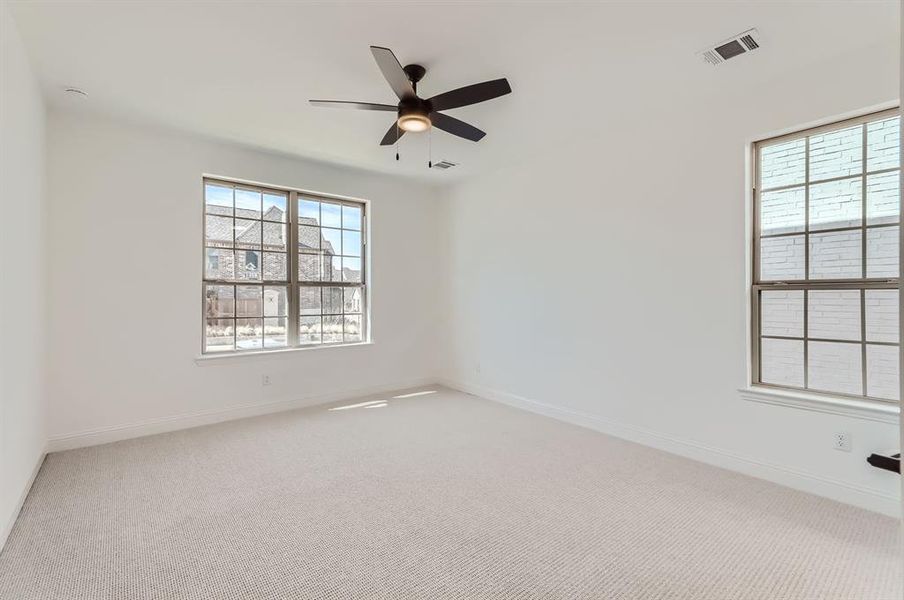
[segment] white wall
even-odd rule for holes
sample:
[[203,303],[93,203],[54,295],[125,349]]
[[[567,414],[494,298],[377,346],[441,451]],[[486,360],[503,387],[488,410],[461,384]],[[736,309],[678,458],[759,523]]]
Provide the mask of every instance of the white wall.
[[[195,424],[225,409],[250,405],[249,410],[228,413],[238,417],[274,402],[295,401],[300,405],[377,389],[402,387],[430,381],[435,375],[438,203],[432,188],[377,175],[314,163],[80,113],[51,111],[48,128],[48,173],[50,200],[50,329],[50,433],[53,449]],[[201,319],[202,172],[371,200],[371,230],[373,345],[317,349],[266,357],[245,357],[199,366]],[[262,387],[262,374],[270,374],[272,385]],[[67,439],[83,432],[96,432],[95,436]]]
[[46,280],[44,236],[45,199],[44,188],[45,114],[44,104],[17,30],[5,4],[0,3],[0,209],[3,230],[0,234],[0,548],[2,548],[45,447],[44,387],[43,383]]
[[[747,382],[747,314],[745,216],[747,144],[758,138],[897,99],[898,93],[898,54],[896,45],[865,49],[863,54],[838,58],[755,89],[729,89],[712,96],[682,100],[680,94],[639,100],[635,111],[610,115],[602,131],[555,147],[530,161],[458,186],[448,193],[443,221],[449,222],[447,295],[450,318],[444,378],[453,385],[578,422],[646,443],[886,512],[898,512],[898,478],[868,466],[864,459],[871,451],[898,447],[897,425],[744,401],[736,391]],[[835,430],[853,434],[853,453],[831,449]]]

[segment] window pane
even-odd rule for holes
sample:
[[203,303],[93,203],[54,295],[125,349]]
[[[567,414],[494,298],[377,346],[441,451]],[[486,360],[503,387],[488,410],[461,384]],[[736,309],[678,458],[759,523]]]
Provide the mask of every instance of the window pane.
[[358,257],[361,256],[361,232],[344,230],[342,233],[342,254],[346,256]]
[[255,251],[237,250],[235,254],[236,266],[236,279],[241,280],[259,280],[261,275],[260,268],[260,253]]
[[240,317],[256,317],[262,315],[262,290],[261,286],[236,286],[236,314]]
[[234,287],[230,285],[208,285],[206,288],[205,298],[206,296],[205,314],[208,318],[225,317],[233,317],[235,308],[234,293]]
[[336,316],[323,316],[323,343],[333,343],[343,341],[343,318],[340,314]]
[[341,314],[343,309],[343,289],[340,287],[324,287],[322,298],[323,305],[322,314]]
[[286,254],[265,252],[263,255],[263,278],[270,281],[287,279],[287,258]]
[[257,221],[235,218],[235,248],[250,249],[256,250],[261,248],[261,222]]
[[361,259],[357,258],[343,257],[343,281],[348,282],[357,283],[361,283]]
[[805,139],[799,139],[763,148],[761,152],[761,162],[760,169],[761,185],[763,189],[803,183],[805,179]]
[[205,277],[209,279],[218,279],[229,280],[234,279],[235,275],[234,267],[235,263],[234,251],[230,250],[211,248],[206,248],[206,255]]
[[808,338],[852,340],[861,340],[861,323],[860,290],[809,290],[808,295]]
[[283,194],[269,193],[263,193],[263,219],[271,221],[285,222],[286,218],[287,195]]
[[760,295],[760,326],[762,335],[769,335],[789,337],[803,337],[804,293],[801,289],[790,291],[762,291]]
[[235,204],[236,216],[251,219],[261,219],[262,215],[261,210],[261,195],[260,191],[237,188],[235,191]]
[[264,348],[275,348],[287,346],[287,322],[286,318],[264,318]]
[[762,338],[761,343],[761,381],[765,383],[798,387],[804,387],[804,375],[803,340],[791,340]]
[[835,181],[810,186],[810,199],[809,210],[810,230],[816,230],[860,226],[862,221],[862,179],[858,178]]
[[238,350],[259,349],[263,347],[263,320],[259,318],[257,319],[236,319],[236,347]]
[[346,229],[356,230],[360,231],[361,227],[362,215],[361,208],[344,205],[342,207],[342,227]]
[[867,225],[877,224],[898,223],[900,211],[899,184],[899,171],[868,176],[867,181]]
[[321,225],[326,227],[341,228],[341,205],[325,202],[321,202]]
[[899,310],[898,301],[899,295],[898,290],[865,290],[865,299],[866,337],[867,341],[898,343],[899,335]]
[[761,235],[801,232],[805,230],[805,188],[792,188],[792,189],[761,193],[760,199],[761,206],[760,217]]
[[808,347],[808,387],[815,390],[861,395],[862,391],[861,345],[853,343],[817,342],[810,341]]
[[329,281],[338,282],[342,281],[342,259],[338,256],[324,256],[324,281]]
[[835,279],[862,278],[861,247],[861,229],[848,231],[814,234],[810,234],[810,277],[814,279]]
[[760,276],[762,280],[795,280],[804,279],[804,265],[805,257],[804,236],[787,236],[774,238],[765,238],[761,240],[760,265]]
[[233,247],[233,219],[230,217],[224,217],[207,215],[205,218],[205,229],[206,245],[213,247]]
[[320,281],[322,276],[322,269],[323,257],[318,254],[298,254],[298,267],[299,271],[298,276],[300,281]]
[[346,315],[344,318],[344,327],[343,340],[348,342],[350,341],[354,342],[361,341],[362,339],[361,316],[357,315]]
[[867,229],[867,277],[876,278],[898,278],[899,274],[898,258],[899,244],[899,226],[894,226]]
[[301,316],[299,322],[299,339],[301,344],[317,344],[321,343],[321,316]]
[[268,250],[275,250],[284,251],[286,248],[286,230],[284,224],[265,222],[263,224],[263,232],[264,248]]
[[233,215],[233,192],[232,188],[208,183],[205,186],[205,211],[210,214],[225,215]]
[[321,315],[321,287],[300,286],[299,291],[299,307],[300,315]]
[[281,287],[265,286],[263,293],[263,315],[266,317],[282,317],[288,315],[288,293],[287,288]]
[[858,125],[853,127],[810,137],[810,181],[859,174],[862,169],[862,126]]
[[234,329],[234,323],[232,319],[209,319],[206,321],[205,340],[205,352],[212,352],[232,351],[234,348],[234,341],[233,337]]
[[299,199],[298,203],[299,211],[299,224],[316,225],[320,225],[320,203],[312,200]]
[[363,289],[359,287],[345,287],[344,291],[343,312],[348,313],[361,313],[363,305]]
[[897,167],[899,163],[900,143],[900,117],[893,118],[868,124],[867,129],[867,164],[870,171]]
[[342,235],[341,230],[335,229],[324,228],[321,230],[323,247],[324,252],[331,255],[338,255],[342,254],[341,248],[342,240]]
[[867,371],[867,395],[872,397],[898,400],[900,395],[899,380],[899,346],[866,345]]
[[320,228],[306,225],[300,225],[298,228],[298,246],[299,250],[306,250],[319,251],[321,247],[321,239]]

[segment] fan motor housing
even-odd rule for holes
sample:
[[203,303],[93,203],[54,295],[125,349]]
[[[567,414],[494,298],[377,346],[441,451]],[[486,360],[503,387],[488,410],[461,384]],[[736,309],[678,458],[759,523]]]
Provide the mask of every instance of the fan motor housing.
[[398,107],[398,115],[400,118],[407,115],[415,115],[428,116],[432,110],[432,106],[428,99],[426,100],[415,97],[413,98],[406,98],[401,100]]

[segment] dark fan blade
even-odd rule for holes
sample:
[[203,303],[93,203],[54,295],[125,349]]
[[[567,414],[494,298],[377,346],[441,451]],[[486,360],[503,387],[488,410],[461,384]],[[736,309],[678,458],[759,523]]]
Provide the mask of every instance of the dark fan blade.
[[381,141],[380,145],[385,146],[391,145],[395,144],[398,139],[402,137],[405,133],[405,131],[399,128],[395,121]]
[[401,99],[416,96],[413,87],[401,65],[391,50],[387,48],[371,46],[372,53],[379,67],[395,94]]
[[433,109],[437,111],[446,110],[478,103],[510,93],[511,89],[507,79],[503,78],[467,86],[440,94],[429,99]]
[[389,111],[394,112],[398,110],[397,106],[391,105],[371,103],[347,101],[317,100],[309,100],[310,104],[320,107],[335,108],[343,108],[363,110],[382,111]]
[[462,121],[450,116],[435,112],[431,112],[429,117],[433,126],[457,136],[476,142],[484,137],[486,133]]

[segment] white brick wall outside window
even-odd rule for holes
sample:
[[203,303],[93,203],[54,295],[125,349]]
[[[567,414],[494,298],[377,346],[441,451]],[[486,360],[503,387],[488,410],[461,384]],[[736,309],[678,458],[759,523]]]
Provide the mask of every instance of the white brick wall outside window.
[[899,402],[899,376],[898,301],[900,206],[900,119],[895,109],[755,143],[754,230],[752,304],[752,371],[754,384],[865,398],[888,402]]

